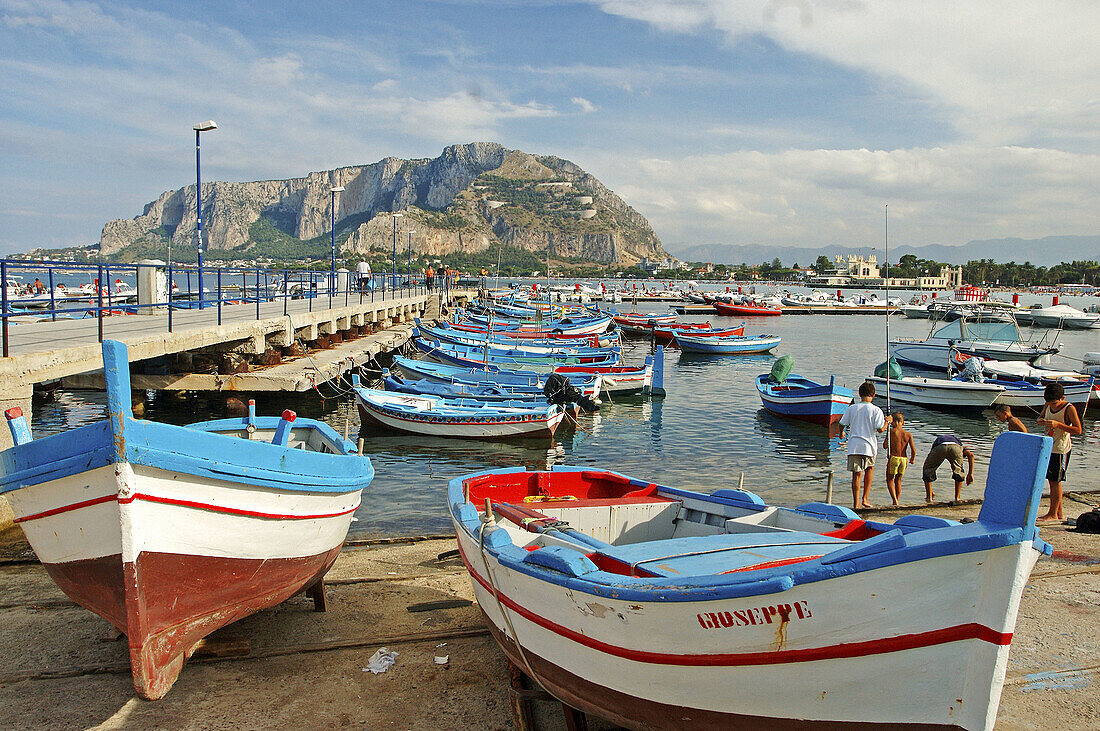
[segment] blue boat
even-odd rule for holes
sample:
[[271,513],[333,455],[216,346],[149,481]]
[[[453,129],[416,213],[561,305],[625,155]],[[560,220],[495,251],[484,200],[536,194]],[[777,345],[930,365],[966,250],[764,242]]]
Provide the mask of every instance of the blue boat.
[[376,423],[391,430],[428,436],[480,439],[500,439],[541,437],[550,438],[565,416],[565,409],[560,405],[538,405],[528,401],[517,400],[489,403],[472,399],[449,399],[438,396],[395,393],[356,386],[354,389],[362,421]]
[[688,333],[676,332],[675,341],[682,351],[686,353],[730,354],[741,355],[767,353],[779,345],[781,338],[776,335],[736,336],[732,337],[693,336]]
[[414,337],[412,341],[417,349],[441,361],[467,367],[482,367],[486,365],[494,365],[504,368],[513,368],[531,370],[539,372],[549,372],[559,365],[617,365],[620,359],[618,352],[612,350],[553,356],[540,356],[527,354],[517,350],[489,348],[478,348],[437,341],[429,341]]
[[[405,358],[397,355],[393,362],[408,374],[447,383],[455,383],[473,386],[478,385],[495,385],[518,390],[533,389],[541,391],[545,384],[546,374],[523,370],[503,370],[497,366],[490,364],[487,369],[483,367],[472,367]],[[585,373],[583,374],[565,374],[571,384],[589,398],[596,398],[600,392],[600,377]]]
[[261,417],[179,426],[136,419],[133,414],[127,350],[123,344],[107,340],[102,345],[108,412],[105,420],[35,440],[19,408],[5,412],[15,445],[0,455],[0,488],[44,568],[71,600],[106,619],[126,635],[135,690],[142,698],[157,699],[167,693],[196,643],[211,632],[306,590],[323,609],[323,577],[336,559],[363,491],[375,475],[371,463],[328,426],[284,412],[283,418]]
[[447,324],[431,325],[423,323],[418,317],[414,321],[419,331],[425,338],[474,347],[483,347],[486,341],[496,347],[519,347],[537,352],[538,348],[551,349],[574,348],[608,348],[620,345],[619,331],[588,335],[547,337],[543,338],[531,337],[518,338],[506,331],[473,331],[456,328]]
[[792,373],[782,382],[773,381],[771,374],[764,374],[757,377],[756,386],[765,409],[775,414],[826,426],[839,421],[844,412],[852,402],[854,396],[852,390],[835,384],[835,377],[831,377],[828,384],[820,383]]

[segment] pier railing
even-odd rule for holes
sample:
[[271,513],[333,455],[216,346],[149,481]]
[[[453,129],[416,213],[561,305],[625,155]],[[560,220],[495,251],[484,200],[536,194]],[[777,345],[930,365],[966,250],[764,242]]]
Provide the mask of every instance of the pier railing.
[[[154,263],[122,264],[103,262],[87,263],[1,259],[0,266],[0,332],[3,357],[9,357],[9,324],[13,321],[56,321],[60,319],[98,319],[99,341],[103,340],[103,318],[124,315],[166,313],[166,331],[173,332],[173,313],[182,310],[209,310],[211,321],[221,325],[225,308],[255,307],[255,319],[261,319],[261,304],[283,301],[283,315],[287,315],[290,301],[305,300],[309,311],[426,294],[430,291],[422,278],[399,280],[383,273],[360,279],[355,272],[344,269],[333,271],[261,267],[203,267],[203,289],[199,291],[197,266]],[[450,283],[440,276],[434,284],[445,292]]]

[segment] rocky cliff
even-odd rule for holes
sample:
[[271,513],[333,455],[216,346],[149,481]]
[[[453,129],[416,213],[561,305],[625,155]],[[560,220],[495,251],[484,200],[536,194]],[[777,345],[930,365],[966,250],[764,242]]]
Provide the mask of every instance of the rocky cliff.
[[[412,246],[417,254],[441,255],[458,251],[480,251],[497,242],[555,255],[606,263],[632,264],[644,257],[664,257],[662,245],[646,219],[591,175],[569,161],[507,149],[496,143],[472,143],[447,147],[438,158],[405,160],[389,157],[373,164],[313,173],[299,179],[239,183],[215,182],[203,184],[203,236],[211,256],[220,250],[233,250],[234,258],[246,257],[264,233],[277,229],[284,240],[320,243],[331,234],[331,187],[345,187],[337,196],[336,220],[343,252],[363,255],[373,248],[389,249],[393,244],[393,213],[399,213],[399,239],[403,249],[408,243],[406,232],[413,231]],[[170,242],[177,252],[195,247],[195,186],[163,193],[135,218],[105,224],[99,244],[104,255],[157,248]]]

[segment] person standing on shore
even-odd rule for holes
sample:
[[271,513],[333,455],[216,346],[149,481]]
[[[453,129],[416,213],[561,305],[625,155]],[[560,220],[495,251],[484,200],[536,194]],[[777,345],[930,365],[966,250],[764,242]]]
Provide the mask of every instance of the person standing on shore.
[[[911,433],[904,429],[904,415],[900,412],[893,412],[891,419],[891,426],[883,443],[883,447],[888,450],[888,462],[886,472],[886,478],[887,488],[895,507],[900,505],[900,492],[901,478],[905,471],[907,464],[915,463],[915,446]],[[908,462],[906,456],[909,451]]]
[[[872,403],[875,395],[874,385],[866,380],[858,389],[860,401],[849,406],[839,422],[842,428],[841,439],[843,440],[845,427],[848,431],[847,468],[852,474],[853,507],[857,509],[873,507],[869,501],[869,495],[873,479],[873,471],[877,446],[876,432],[881,433],[886,429],[884,412]],[[862,480],[862,500],[860,496],[860,484]]]
[[1044,394],[1045,405],[1037,422],[1041,426],[1046,427],[1046,432],[1053,440],[1053,447],[1047,471],[1047,480],[1050,491],[1050,500],[1048,512],[1036,520],[1043,521],[1064,520],[1062,501],[1063,497],[1063,486],[1072,448],[1071,435],[1082,435],[1082,425],[1074,406],[1064,399],[1064,389],[1061,383],[1055,382],[1047,385]]

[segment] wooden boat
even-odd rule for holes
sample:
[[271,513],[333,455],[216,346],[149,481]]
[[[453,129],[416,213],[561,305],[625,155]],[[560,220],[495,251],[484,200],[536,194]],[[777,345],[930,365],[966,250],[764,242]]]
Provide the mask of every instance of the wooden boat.
[[[889,382],[891,400],[910,403],[932,408],[963,409],[984,409],[992,405],[1005,391],[1004,386],[985,383],[962,382],[948,379],[906,376],[899,379],[891,378]],[[886,378],[871,377],[866,380],[876,384],[877,396],[885,397]]]
[[[382,380],[386,392],[438,396],[448,399],[465,399],[492,404],[507,402],[514,404],[522,404],[532,407],[543,407],[551,404],[542,389],[531,389],[523,391],[510,390],[495,384],[473,386],[460,383],[447,383],[426,379],[409,380],[385,371]],[[567,413],[575,417],[579,414],[580,408],[576,402],[565,403]],[[598,402],[593,409],[598,410]]]
[[[584,315],[582,316],[540,320],[510,320],[493,319],[493,330],[508,330],[573,335],[594,334],[604,332],[612,321],[611,316],[599,315]],[[487,327],[489,323],[489,318],[481,315],[471,314],[467,318],[473,325]]]
[[527,354],[519,350],[489,348],[485,349],[427,340],[415,337],[411,339],[417,349],[440,361],[466,367],[483,367],[487,365],[495,365],[502,368],[511,368],[531,370],[539,372],[549,372],[559,365],[617,365],[620,359],[618,351],[613,349],[603,350],[578,351],[574,354],[548,355]]
[[569,377],[589,375],[599,377],[601,382],[601,391],[605,393],[620,395],[628,393],[648,392],[652,386],[654,375],[653,357],[647,357],[645,365],[639,366],[622,365],[610,366],[559,366],[553,371]]
[[640,335],[649,335],[657,325],[667,325],[675,322],[677,317],[675,313],[617,313],[612,316],[613,320],[625,334]]
[[[370,462],[325,424],[284,414],[284,419],[265,417],[183,427],[134,419],[130,406],[131,393],[126,348],[119,342],[103,341],[103,355],[108,394],[108,419],[34,441],[19,408],[5,412],[16,445],[0,454],[0,486],[44,568],[71,600],[106,619],[127,636],[134,688],[143,699],[158,699],[167,693],[196,644],[214,630],[307,590],[323,608],[322,579],[337,557],[363,490],[374,476]],[[224,435],[238,430],[243,439]]]
[[[540,391],[545,384],[547,374],[533,371],[508,369],[503,371],[499,366],[477,367],[458,366],[453,364],[411,359],[396,355],[393,362],[405,373],[442,382],[479,386],[491,385],[520,391],[533,389]],[[583,372],[575,374],[566,374],[571,384],[589,398],[596,398],[602,389],[598,375]]]
[[738,316],[778,316],[782,314],[781,309],[748,304],[736,304],[728,303],[716,300],[713,304],[719,315],[740,317]]
[[562,702],[630,729],[707,729],[752,728],[815,729],[887,727],[993,729],[1021,595],[1036,559],[1052,551],[1034,526],[1051,446],[1050,437],[1006,432],[995,441],[979,520],[968,525],[928,515],[906,515],[892,524],[861,519],[844,507],[811,502],[796,509],[768,507],[755,494],[725,488],[709,494],[668,487],[593,468],[557,468],[551,472],[499,469],[456,478],[448,486],[448,501],[460,551],[487,625],[510,660]]
[[374,422],[392,430],[429,436],[477,439],[548,438],[552,436],[564,417],[564,408],[559,405],[533,405],[519,400],[490,403],[473,399],[449,399],[438,396],[395,393],[356,386],[354,390],[362,419]]
[[835,384],[835,377],[831,377],[828,384],[820,383],[792,373],[782,383],[772,382],[770,373],[757,376],[756,386],[765,409],[778,415],[797,419],[827,426],[839,421],[844,412],[853,401],[853,393],[851,389]]
[[744,335],[744,322],[740,326],[729,328],[713,328],[710,322],[700,324],[680,323],[673,323],[662,325],[658,325],[653,328],[653,333],[656,340],[663,343],[674,343],[676,333],[680,332],[691,335],[710,337],[732,337]]
[[483,347],[486,341],[498,347],[510,347],[514,346],[551,348],[605,348],[620,345],[618,329],[612,332],[587,335],[565,335],[546,333],[541,338],[535,333],[521,333],[514,331],[501,331],[484,329],[476,330],[463,329],[444,323],[433,325],[425,324],[418,318],[413,319],[417,327],[427,338],[476,347]]
[[687,352],[722,354],[756,354],[769,352],[780,344],[781,338],[775,335],[766,335],[723,337],[696,336],[678,332],[675,337],[675,341],[682,351]]

